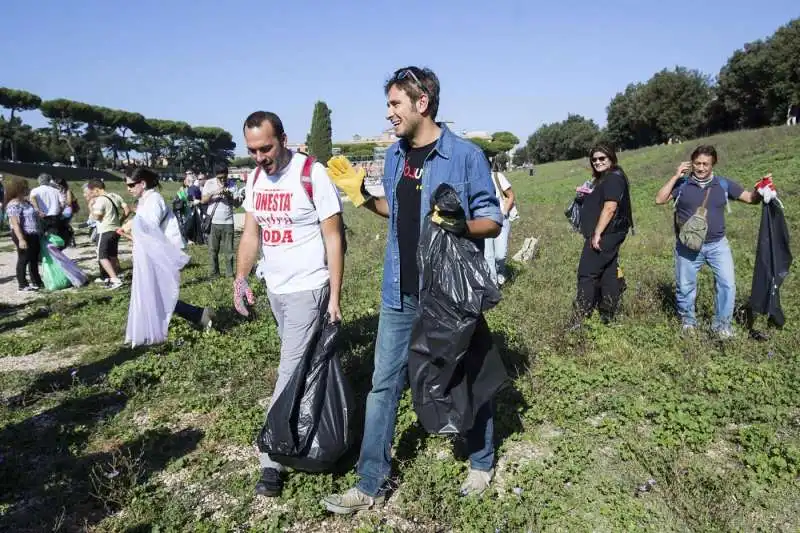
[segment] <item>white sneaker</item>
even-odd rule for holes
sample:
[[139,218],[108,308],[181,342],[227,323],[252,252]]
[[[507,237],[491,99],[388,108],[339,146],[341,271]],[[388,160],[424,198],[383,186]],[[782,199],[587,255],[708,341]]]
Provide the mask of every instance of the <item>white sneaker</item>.
[[94,283],[101,284],[108,284],[109,279],[97,278],[95,280],[94,278]]
[[727,340],[731,339],[735,337],[735,333],[731,327],[722,328],[715,331],[716,336],[721,340]]
[[106,289],[110,290],[114,290],[123,287],[123,283],[120,279],[116,278],[118,279],[111,280],[107,283],[106,288]]
[[506,278],[504,275],[500,274],[498,274],[497,279],[498,286],[503,286],[506,282]]
[[461,496],[481,495],[490,486],[494,473],[494,469],[487,471],[474,470],[470,466],[467,478],[461,486],[460,489]]
[[373,506],[383,504],[386,496],[382,495],[375,497],[371,497],[361,491],[358,488],[354,487],[342,494],[333,494],[325,497],[320,502],[327,510],[336,514],[351,514],[355,512],[372,508]]

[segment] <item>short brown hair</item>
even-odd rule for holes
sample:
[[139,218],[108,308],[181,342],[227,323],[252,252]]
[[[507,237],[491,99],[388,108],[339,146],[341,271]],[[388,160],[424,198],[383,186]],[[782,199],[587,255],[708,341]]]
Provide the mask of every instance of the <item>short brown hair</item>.
[[255,111],[246,118],[243,125],[243,132],[251,128],[259,128],[265,121],[269,122],[272,128],[276,138],[282,138],[285,134],[284,126],[280,118],[277,114],[267,111]]
[[98,180],[92,180],[87,183],[87,188],[92,190],[99,189],[105,190],[105,185],[102,181]]
[[4,204],[8,204],[12,200],[17,199],[17,200],[25,196],[30,189],[28,182],[24,178],[18,177],[12,177],[10,181],[5,187]]
[[429,103],[428,108],[428,113],[431,119],[435,120],[438,112],[440,87],[438,78],[434,72],[427,68],[421,68],[413,66],[409,66],[396,70],[392,76],[384,85],[384,91],[386,95],[393,86],[396,86],[407,94],[415,104],[423,93],[427,95]]

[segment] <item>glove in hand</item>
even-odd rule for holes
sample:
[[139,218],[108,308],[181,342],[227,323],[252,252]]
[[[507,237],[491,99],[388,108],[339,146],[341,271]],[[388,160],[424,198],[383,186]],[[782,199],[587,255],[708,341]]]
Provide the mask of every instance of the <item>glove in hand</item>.
[[431,219],[431,221],[439,226],[444,230],[454,234],[459,237],[464,236],[467,232],[467,222],[465,217],[452,216],[448,214],[443,214],[438,205],[435,205]]
[[328,174],[331,179],[338,188],[343,191],[356,207],[360,207],[368,200],[369,196],[366,192],[363,186],[365,171],[363,168],[355,169],[350,162],[345,156],[335,156],[328,161],[327,168]]
[[760,181],[755,184],[755,188],[758,194],[762,197],[763,203],[766,204],[777,198],[777,194],[776,189],[772,180],[772,175],[770,174],[763,177]]
[[239,277],[234,280],[233,291],[234,307],[239,314],[246,317],[250,315],[247,306],[251,306],[255,304],[255,298],[252,292],[245,277]]

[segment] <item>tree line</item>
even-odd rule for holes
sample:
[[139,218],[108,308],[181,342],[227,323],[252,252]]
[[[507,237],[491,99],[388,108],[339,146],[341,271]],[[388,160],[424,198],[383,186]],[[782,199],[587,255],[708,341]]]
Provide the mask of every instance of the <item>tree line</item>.
[[[161,160],[166,159],[172,167],[182,170],[187,168],[210,169],[218,161],[227,161],[232,155],[236,145],[230,133],[219,127],[191,126],[187,122],[147,118],[139,113],[93,105],[66,99],[43,100],[38,96],[27,91],[0,87],[0,106],[10,111],[8,119],[0,113],[0,157],[27,162],[69,162],[72,156],[79,166],[90,168],[121,168],[123,153],[129,163],[131,151],[140,154],[148,166],[161,166]],[[50,122],[47,127],[35,129],[22,121],[18,113],[37,109]]]
[[606,108],[607,124],[602,129],[592,120],[576,114],[569,114],[566,120],[544,125],[537,129],[514,154],[514,164],[539,163],[583,157],[595,142],[606,143],[621,149],[631,149],[674,141],[680,141],[732,130],[762,127],[785,123],[789,106],[800,105],[800,69],[796,66],[800,55],[800,17],[781,27],[769,38],[745,44],[743,48],[734,52],[715,79],[697,70],[679,66],[657,72],[644,83],[632,83],[614,97]]

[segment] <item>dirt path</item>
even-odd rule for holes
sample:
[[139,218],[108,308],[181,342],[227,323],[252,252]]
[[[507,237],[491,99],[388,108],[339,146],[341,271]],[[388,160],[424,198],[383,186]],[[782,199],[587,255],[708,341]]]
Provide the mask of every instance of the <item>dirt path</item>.
[[[16,268],[17,254],[7,233],[0,238],[0,281],[0,302],[9,305],[15,305],[30,302],[48,293],[19,293],[16,279]],[[65,249],[65,254],[71,259],[77,262],[78,266],[92,279],[98,275],[98,268],[95,249],[89,238],[89,234],[83,230],[76,233],[77,246]],[[119,248],[120,261],[130,259],[131,249],[131,242],[122,238]],[[70,288],[64,291],[74,291],[79,289]]]

